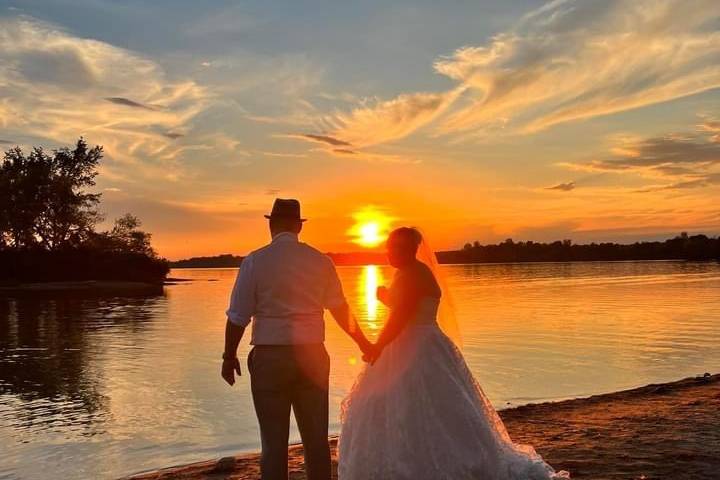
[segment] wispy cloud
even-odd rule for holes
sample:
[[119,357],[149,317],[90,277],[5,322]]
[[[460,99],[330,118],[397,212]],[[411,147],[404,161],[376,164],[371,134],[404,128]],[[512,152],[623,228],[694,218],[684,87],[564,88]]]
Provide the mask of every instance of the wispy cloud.
[[565,183],[561,183],[550,187],[545,188],[548,190],[565,191],[570,191],[575,190],[576,186],[575,182],[569,182]]
[[268,157],[283,158],[304,158],[308,155],[301,153],[283,152],[265,151],[261,151],[260,154]]
[[450,91],[438,93],[404,93],[392,99],[358,107],[335,117],[335,128],[327,131],[327,135],[358,146],[368,146],[400,139],[432,123],[436,123],[436,131],[445,134],[480,134],[487,129],[501,128],[509,132],[534,132],[560,123],[614,113],[670,100],[720,87],[720,34],[715,27],[720,17],[720,2],[713,0],[614,0],[554,0],[524,17],[514,28],[496,35],[487,44],[461,47],[448,57],[438,59],[434,65],[435,71],[455,81],[456,85]]
[[194,117],[209,105],[210,98],[206,90],[192,81],[183,80],[177,81],[169,80],[159,65],[137,54],[100,41],[77,37],[56,26],[25,16],[0,19],[0,88],[4,98],[0,112],[0,124],[8,133],[33,138],[48,145],[67,144],[83,134],[91,143],[102,144],[110,161],[103,168],[111,171],[114,165],[134,164],[135,169],[118,168],[109,175],[134,175],[145,174],[166,178],[169,170],[161,163],[175,160],[183,151],[173,142],[180,138],[179,132],[188,130]]
[[694,172],[696,167],[707,167],[720,164],[720,143],[707,136],[693,132],[692,133],[672,134],[638,140],[632,143],[624,144],[613,149],[615,155],[585,163],[573,164],[568,165],[584,170],[599,171],[651,170],[670,175],[680,175],[687,173]]
[[300,134],[290,134],[286,136],[290,138],[295,138],[312,142],[324,144],[332,146],[351,146],[351,143],[348,142],[329,135],[311,134],[305,133]]
[[371,105],[355,109],[346,114],[340,113],[332,117],[323,119],[330,125],[328,132],[322,134],[300,133],[290,134],[284,136],[323,145],[329,154],[339,156],[347,156],[372,161],[418,163],[404,156],[385,154],[371,151],[367,148],[407,136],[415,130],[430,122],[444,111],[460,93],[460,90],[442,94],[421,93],[409,95],[402,95],[390,101],[375,102]]
[[686,189],[697,188],[720,184],[720,139],[716,133],[719,129],[718,122],[707,120],[699,125],[695,131],[676,133],[646,138],[634,138],[628,139],[613,147],[610,155],[582,163],[568,163],[560,164],[574,170],[599,172],[629,173],[656,180],[663,180],[667,183],[640,189],[644,191]]
[[702,123],[698,126],[701,131],[709,132],[712,136],[712,141],[716,142],[716,143],[720,144],[720,121],[715,120],[706,118]]
[[104,99],[113,104],[122,105],[135,108],[139,108],[147,110],[157,110],[160,108],[142,104],[138,102],[122,97],[108,97]]
[[372,163],[386,163],[409,164],[415,164],[420,163],[420,160],[411,156],[399,154],[376,152],[365,150],[357,150],[342,148],[337,148],[326,151],[328,154],[339,157],[351,158],[366,161]]
[[162,135],[168,138],[173,140],[184,137],[186,135],[185,134],[177,132],[163,132]]
[[498,117],[510,118],[515,126],[526,131],[535,131],[563,122],[612,113],[665,101],[720,86],[720,34],[708,28],[720,17],[720,4],[712,0],[693,0],[691,9],[685,0],[633,0],[608,2],[604,0],[563,0],[551,2],[525,17],[513,30],[497,35],[488,46],[460,48],[452,57],[436,62],[436,70],[471,87],[478,95],[447,119],[442,128],[446,131],[480,128]]
[[356,151],[349,149],[337,148],[332,150],[335,153],[342,155],[356,155],[357,153]]
[[371,105],[357,108],[348,113],[336,115],[334,119],[336,126],[331,132],[333,138],[341,139],[347,145],[354,145],[358,147],[365,147],[384,143],[405,137],[421,127],[431,122],[446,110],[459,95],[462,90],[454,90],[446,93],[425,93],[403,94],[391,100],[377,102]]

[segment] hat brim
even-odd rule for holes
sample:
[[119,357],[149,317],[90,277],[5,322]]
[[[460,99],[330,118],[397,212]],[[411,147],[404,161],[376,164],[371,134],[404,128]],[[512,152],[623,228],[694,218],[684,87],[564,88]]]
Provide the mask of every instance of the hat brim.
[[278,218],[283,218],[300,221],[300,222],[304,222],[308,219],[300,218],[285,216],[280,216],[276,215],[276,216],[269,215],[265,215],[263,216],[267,219]]

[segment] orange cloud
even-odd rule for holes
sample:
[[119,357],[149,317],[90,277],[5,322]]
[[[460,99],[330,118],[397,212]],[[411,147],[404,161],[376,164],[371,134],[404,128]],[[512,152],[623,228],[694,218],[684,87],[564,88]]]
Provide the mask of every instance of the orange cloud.
[[402,138],[431,122],[444,112],[460,93],[460,89],[445,93],[425,93],[403,94],[389,101],[382,101],[370,106],[364,106],[357,108],[346,114],[338,114],[335,118],[337,127],[331,131],[331,136],[358,147],[366,147]]

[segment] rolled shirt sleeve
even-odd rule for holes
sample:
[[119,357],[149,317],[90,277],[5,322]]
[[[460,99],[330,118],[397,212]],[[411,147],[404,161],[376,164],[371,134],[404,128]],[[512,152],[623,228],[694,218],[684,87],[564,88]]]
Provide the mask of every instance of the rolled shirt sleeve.
[[255,312],[255,283],[253,271],[253,255],[247,255],[242,262],[231,294],[229,307],[226,313],[228,321],[240,327],[246,327],[250,323],[251,319]]
[[328,266],[327,271],[327,276],[325,284],[326,286],[323,298],[323,303],[325,308],[330,309],[343,306],[347,303],[337,271],[333,262],[329,257],[326,257]]

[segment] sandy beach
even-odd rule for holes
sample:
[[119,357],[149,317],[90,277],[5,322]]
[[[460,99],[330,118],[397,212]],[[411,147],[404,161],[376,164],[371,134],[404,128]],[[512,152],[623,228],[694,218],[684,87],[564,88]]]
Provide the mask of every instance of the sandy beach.
[[[646,480],[717,480],[720,469],[720,374],[706,376],[578,399],[530,405],[504,410],[500,413],[514,441],[534,445],[537,451],[555,468],[569,470],[575,479]],[[201,480],[219,479],[246,480],[259,478],[258,454],[248,454],[141,473],[125,478],[136,480],[159,480],[176,479]],[[302,446],[291,446],[290,451],[290,479],[304,480]],[[330,438],[335,461],[337,439]]]

